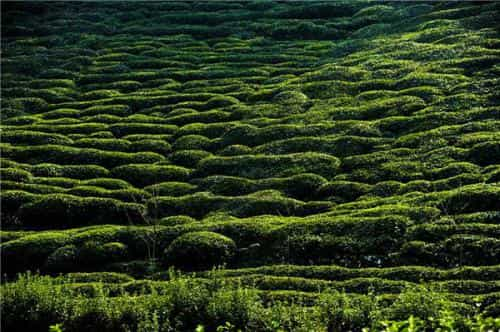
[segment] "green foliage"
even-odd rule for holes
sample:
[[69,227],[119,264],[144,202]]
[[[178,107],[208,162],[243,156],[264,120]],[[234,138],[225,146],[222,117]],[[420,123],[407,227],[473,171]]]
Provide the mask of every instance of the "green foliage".
[[80,182],[80,184],[88,186],[95,186],[100,187],[111,190],[124,189],[130,188],[131,187],[129,183],[125,181],[117,179],[109,178],[107,178],[103,176],[99,177],[83,181]]
[[488,165],[496,164],[500,163],[498,157],[500,154],[500,142],[484,142],[473,146],[469,153],[471,160],[478,164],[483,166]]
[[37,199],[32,202],[23,204],[20,208],[19,213],[19,218],[22,224],[41,227],[70,227],[96,224],[119,223],[141,223],[142,219],[141,215],[142,209],[141,205],[129,203],[122,203],[114,199],[102,198],[80,198],[71,195],[57,194],[52,195],[46,195]]
[[165,251],[165,259],[166,264],[171,265],[188,270],[206,270],[218,265],[222,265],[230,262],[235,253],[236,247],[234,241],[227,237],[217,233],[209,232],[191,232],[180,236],[173,241]]
[[463,189],[459,188],[451,192],[451,195],[444,200],[443,205],[446,210],[450,213],[460,213],[482,211],[496,210],[498,206],[497,205],[500,193],[500,188],[493,185],[489,186],[467,187]]
[[105,177],[109,175],[109,171],[105,168],[101,166],[95,165],[62,165],[47,163],[44,163],[35,165],[31,168],[33,174],[39,177],[59,177],[79,179],[94,179],[101,178]]
[[176,132],[176,127],[171,125],[161,124],[136,123],[131,122],[132,123],[114,124],[109,128],[112,133],[117,137],[122,137],[128,135],[144,133],[157,134],[172,134]]
[[201,160],[212,156],[212,154],[203,150],[179,150],[169,155],[169,160],[173,163],[180,166],[184,167],[195,168]]
[[177,182],[173,181],[171,182],[163,182],[148,186],[143,189],[145,190],[153,195],[162,196],[182,196],[193,193],[197,187],[191,184],[183,182]]
[[231,175],[252,178],[263,178],[284,176],[288,176],[303,173],[314,173],[329,178],[333,177],[341,162],[336,158],[325,154],[313,153],[299,153],[301,154],[275,155],[271,156],[263,155],[247,156],[225,157],[213,157],[202,160],[198,166],[200,173],[204,175],[218,174]]
[[29,172],[21,169],[15,168],[1,168],[0,171],[0,178],[4,181],[26,182],[31,182],[32,178],[32,174]]
[[143,187],[166,181],[183,181],[187,180],[190,174],[190,170],[189,169],[177,166],[170,166],[143,164],[129,164],[112,169],[111,173],[114,177],[125,180],[137,187]]
[[43,265],[49,254],[60,247],[66,244],[68,240],[68,236],[60,233],[45,233],[43,234],[39,234],[29,235],[4,244],[2,244],[2,251],[1,255],[2,259],[2,265],[5,266],[5,272],[18,272],[28,270],[33,270]]
[[197,222],[197,220],[191,217],[184,215],[178,215],[176,216],[171,216],[163,218],[158,222],[162,225],[169,226],[181,225],[190,223]]
[[318,195],[321,197],[338,197],[343,200],[347,201],[351,201],[356,199],[361,196],[368,193],[372,186],[362,183],[353,182],[347,181],[333,181],[323,185],[318,189],[319,191]]
[[18,216],[18,213],[21,206],[27,203],[35,201],[37,199],[37,195],[27,192],[20,190],[3,190],[1,197],[0,195],[1,208],[2,216],[3,214],[2,220],[6,225],[11,224],[15,225],[20,223]]
[[1,138],[3,142],[10,143],[16,145],[38,145],[51,144],[70,145],[73,141],[64,135],[24,130],[19,131],[1,132]]
[[42,163],[77,164],[95,164],[106,168],[110,168],[125,164],[146,162],[151,163],[164,160],[164,157],[156,153],[150,152],[128,153],[123,152],[105,151],[89,148],[77,148],[54,145],[41,145],[37,146],[32,146],[14,149],[12,152],[12,159],[35,164]]
[[[10,2],[2,5],[1,188],[1,251],[4,279],[1,287],[3,331],[194,331],[340,331],[383,330],[470,331],[497,328],[500,253],[498,197],[500,109],[498,105],[498,4],[323,1],[235,2],[214,1],[206,2],[90,3]],[[208,269],[217,264],[228,264],[236,269],[199,273],[186,277],[164,269],[172,257],[162,255],[177,242],[190,245],[176,247],[177,265],[189,270]],[[49,278],[22,275],[16,282],[15,273],[30,269],[53,275]],[[138,278],[108,274],[102,271],[120,271]]]
[[337,292],[325,292],[320,295],[317,305],[318,305],[321,319],[327,327],[328,332],[329,331],[360,330],[369,325],[371,319],[370,314],[376,307],[374,299],[367,296],[365,296],[353,299],[346,294],[342,294]]
[[[197,218],[201,218],[212,212],[225,211],[235,216],[244,217],[269,214],[294,215],[313,214],[317,211],[312,207],[307,205],[300,201],[284,197],[279,192],[272,190],[260,191],[249,195],[237,197],[230,197],[215,195],[205,192],[198,192],[194,194],[177,197],[161,197],[156,200],[150,200],[147,205],[152,209],[156,209],[160,216],[176,215],[180,214],[187,215]],[[324,210],[326,206],[317,207]]]

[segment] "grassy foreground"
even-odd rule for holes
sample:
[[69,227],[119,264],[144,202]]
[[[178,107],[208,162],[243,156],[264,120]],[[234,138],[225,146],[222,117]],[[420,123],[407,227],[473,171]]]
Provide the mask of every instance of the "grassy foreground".
[[374,331],[499,331],[500,325],[500,108],[498,87],[500,67],[499,2],[382,2],[362,1],[108,2],[2,2],[1,115],[0,147],[2,300],[0,306],[3,331]]

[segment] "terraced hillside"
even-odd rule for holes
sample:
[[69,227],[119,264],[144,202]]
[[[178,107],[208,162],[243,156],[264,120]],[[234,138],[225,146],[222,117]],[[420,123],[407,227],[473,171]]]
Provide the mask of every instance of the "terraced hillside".
[[[455,331],[475,330],[467,319],[481,313],[480,319],[500,317],[500,110],[499,95],[500,51],[499,2],[376,2],[372,1],[236,2],[14,2],[2,3],[1,229],[2,289],[2,326],[5,331],[45,331],[54,324],[66,331],[193,331],[198,324],[210,331],[312,331],[382,330],[381,320],[403,320],[412,315],[429,330],[437,329],[436,316],[456,321]],[[14,282],[15,275],[30,270],[53,277],[24,275]],[[193,275],[176,275],[171,266]],[[205,272],[222,264],[226,269]]]

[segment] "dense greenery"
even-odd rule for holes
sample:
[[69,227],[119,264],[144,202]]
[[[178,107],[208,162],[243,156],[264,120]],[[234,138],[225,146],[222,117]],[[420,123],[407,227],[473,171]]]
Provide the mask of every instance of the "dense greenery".
[[0,253],[3,273],[1,311],[4,331],[364,331],[483,331],[500,329],[500,110],[499,97],[500,49],[499,2],[259,1],[73,2],[2,2],[2,22],[0,163],[1,207]]

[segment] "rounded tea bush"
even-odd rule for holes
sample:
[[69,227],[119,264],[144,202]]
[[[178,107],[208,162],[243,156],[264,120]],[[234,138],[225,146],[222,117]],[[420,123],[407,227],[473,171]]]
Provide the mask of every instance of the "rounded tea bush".
[[47,261],[45,266],[49,271],[56,272],[67,272],[74,271],[78,270],[78,248],[73,245],[68,245],[61,247],[48,256]]
[[287,105],[299,105],[299,106],[304,104],[308,101],[308,97],[303,93],[298,91],[284,91],[279,93],[273,97],[273,101],[280,104]]
[[234,255],[236,250],[236,246],[233,240],[223,235],[213,232],[202,231],[198,232],[191,232],[180,236],[173,241],[165,251],[165,257],[167,265],[172,265],[185,270],[206,270],[216,266],[228,263]]

